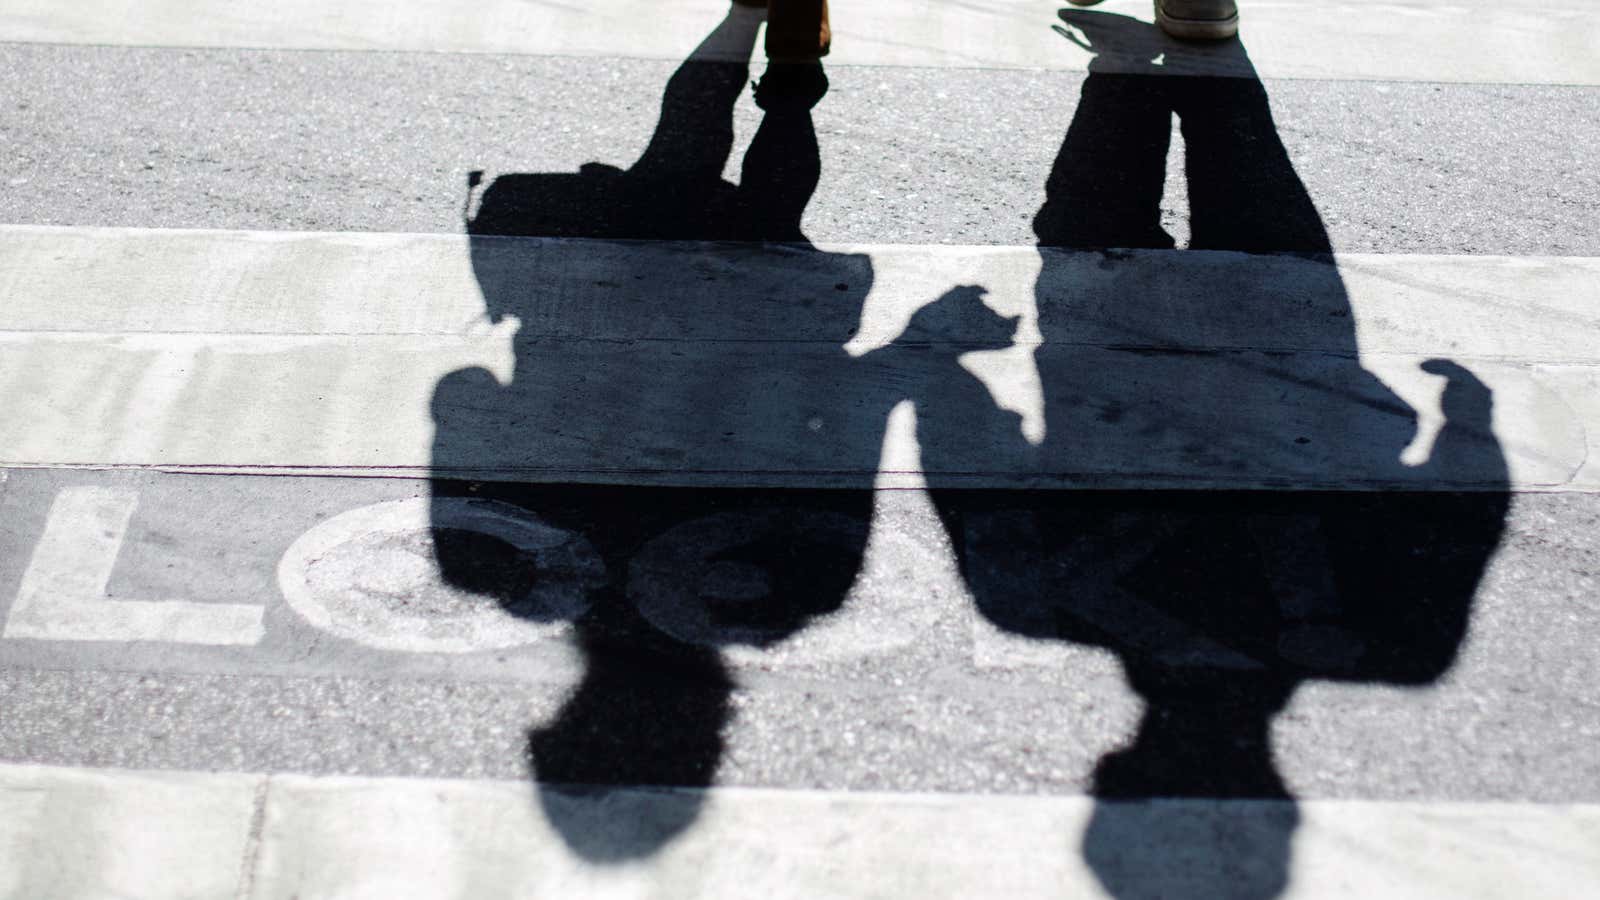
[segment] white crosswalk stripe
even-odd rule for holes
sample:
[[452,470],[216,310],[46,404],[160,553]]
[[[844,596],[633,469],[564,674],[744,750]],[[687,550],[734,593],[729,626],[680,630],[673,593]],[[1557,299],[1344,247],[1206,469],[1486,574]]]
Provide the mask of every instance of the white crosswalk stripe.
[[[1083,614],[1113,639],[1101,647],[1044,639],[983,616],[924,488],[1188,492],[1527,495],[1585,500],[1600,491],[1600,256],[1355,253],[1297,255],[1154,249],[1110,252],[945,244],[765,243],[0,224],[0,500],[15,470],[466,478],[517,485],[874,490],[916,507],[903,550],[881,550],[890,517],[879,504],[865,581],[903,579],[931,597],[887,629],[847,608],[824,627],[850,636],[857,656],[919,652],[917,630],[950,627],[977,673],[1012,693],[1064,686],[1086,718],[1116,667],[1106,647],[1180,648],[1214,669],[1260,670],[1261,661],[1152,606],[1140,621],[1106,605]],[[1496,803],[1411,798],[1264,800],[935,793],[746,787],[531,788],[524,780],[313,775],[234,764],[226,773],[53,765],[47,748],[0,761],[0,897],[42,897],[929,896],[1589,897],[1600,876],[1600,794],[1562,804],[1502,799],[1516,789],[1476,787]],[[1049,1],[835,3],[832,66],[936,70],[950,78],[985,69],[1600,89],[1600,17],[1581,0],[1442,0],[1378,4],[1245,0],[1243,49],[1173,42],[1146,28],[1131,45],[1108,44],[1077,11]],[[728,7],[718,0],[620,0],[602,3],[146,0],[10,0],[0,12],[0,44],[297,52],[502,54],[582,61],[744,59],[749,46],[700,43]],[[0,667],[69,669],[119,641],[94,668],[136,673],[167,644],[188,644],[177,673],[226,671],[230,647],[260,649],[258,677],[305,650],[281,633],[286,608],[239,597],[141,594],[113,578],[139,496],[131,488],[66,487],[36,530],[0,521],[0,550],[18,548],[18,563],[0,563]],[[1291,583],[1315,517],[1268,511],[1252,518],[1279,603],[1324,608],[1333,586]],[[810,643],[713,649],[758,691],[764,676],[826,691],[805,669],[836,649],[819,623]],[[294,555],[291,574],[328,596],[328,557],[368,537],[359,529]],[[1278,707],[1303,746],[1334,711],[1286,694]],[[754,591],[748,565],[712,560],[701,593]],[[566,655],[539,663],[560,676],[586,665],[565,624],[533,625]],[[644,544],[629,589],[652,578],[651,557],[685,551],[681,526]],[[357,518],[403,507],[411,525],[449,506],[414,497],[361,506]],[[1148,0],[1109,0],[1095,10],[1152,21]],[[390,588],[414,576],[406,547],[388,549]],[[1600,734],[1593,709],[1572,711],[1566,734]],[[1131,722],[1137,702],[1127,690],[1098,713]],[[481,650],[411,633],[392,646]],[[433,659],[394,678],[470,671]],[[766,518],[705,515],[727,532]],[[643,611],[668,633],[681,609]],[[565,529],[522,524],[536,546]],[[177,531],[155,527],[135,543],[157,547]],[[330,672],[366,659],[334,647]],[[604,563],[587,547],[584,571],[605,582]],[[220,552],[200,564],[226,568],[249,555]],[[1065,555],[1027,574],[1047,586]],[[341,610],[360,644],[366,612]],[[1374,683],[1421,689],[1437,674]],[[1461,732],[1499,727],[1480,709]]]
[[[557,481],[770,486],[847,485],[872,477],[881,458],[871,451],[841,473],[840,442],[873,443],[883,426],[882,412],[831,419],[814,404],[784,406],[763,386],[776,358],[795,380],[840,396],[893,392],[893,376],[871,354],[892,344],[918,309],[950,284],[980,284],[991,308],[1023,319],[1015,346],[983,353],[980,334],[955,328],[938,339],[980,350],[968,359],[998,405],[1021,414],[1020,429],[1045,425],[1037,368],[1059,354],[1100,359],[1104,377],[1175,385],[1158,416],[1173,417],[1190,402],[1193,364],[1182,357],[1118,361],[1127,347],[1231,352],[1237,378],[1269,364],[1275,384],[1314,379],[1351,346],[1319,325],[1350,306],[1363,365],[1434,423],[1441,381],[1418,366],[1440,350],[1472,368],[1500,398],[1493,432],[1507,449],[1513,489],[1596,490],[1600,476],[1586,451],[1600,425],[1600,359],[1600,261],[1578,258],[1340,257],[1332,286],[1308,289],[1326,262],[1181,251],[1146,251],[1107,266],[1100,254],[1061,255],[1042,286],[1037,250],[937,247],[825,247],[824,255],[698,245],[483,238],[406,235],[309,235],[9,227],[0,229],[0,267],[12,303],[0,316],[0,391],[23,399],[0,429],[0,463],[16,466],[91,464],[220,470],[428,472],[433,465],[433,387],[457,369],[484,365],[508,383],[496,403],[516,412],[482,429],[505,432],[450,464],[477,477]],[[1350,454],[1300,463],[1291,421],[1262,426],[1289,430],[1252,451],[1257,470],[1241,472],[1146,446],[1144,437],[1067,447],[1060,456],[977,449],[954,473],[964,486],[1271,486],[1292,475],[1321,487],[1439,484],[1437,473],[1365,468]],[[728,404],[714,421],[629,413],[652,397],[634,369],[610,367],[619,341],[644,372],[678,372],[688,390],[716,371]],[[863,259],[874,280],[860,316],[824,314],[842,258]],[[520,321],[491,323],[469,256],[521,286]],[[1039,343],[1034,291],[1072,303],[1073,347]],[[581,382],[581,403],[552,442],[538,423],[553,394]],[[521,341],[542,341],[533,378],[514,380],[508,364]],[[1223,446],[1237,421],[1199,422],[1183,440]],[[818,414],[824,423],[806,440],[727,446],[726,432],[804,437]],[[1120,305],[1113,298],[1182,284],[1182,295]],[[1185,311],[1189,296],[1228,298],[1202,320]],[[903,467],[880,484],[918,484]],[[1289,289],[1320,310],[1282,304]],[[1107,299],[1086,310],[1079,293]],[[890,450],[915,468],[915,452]],[[822,305],[787,303],[800,294]]]
[[[598,799],[574,793],[554,800],[562,814],[629,831],[645,846],[655,820],[670,820],[685,806],[703,806],[699,826],[661,852],[621,867],[598,866],[573,857],[554,827],[528,803],[527,785],[515,782],[84,770],[42,766],[0,765],[0,796],[10,814],[0,820],[0,883],[38,899],[124,893],[134,883],[150,896],[431,898],[480,896],[707,897],[917,896],[949,899],[991,894],[1046,898],[1112,896],[1083,862],[1061,850],[1082,845],[1098,831],[1115,831],[1127,866],[1162,853],[1161,841],[1179,830],[1210,831],[1220,851],[1228,833],[1280,831],[1285,815],[1300,817],[1283,898],[1497,898],[1529,890],[1550,898],[1584,898],[1599,875],[1600,806],[1322,801],[1302,802],[1294,812],[1281,802],[1174,800],[1097,807],[1085,798],[846,793],[742,789],[623,791]],[[1240,885],[1278,877],[1232,860],[1207,874],[1212,886]],[[64,833],[95,834],[98,842],[49,843],[40,837]],[[1148,827],[1159,816],[1167,833]]]
[[[0,40],[150,46],[466,52],[682,59],[727,6],[718,0],[631,0],[603,3],[527,3],[511,0],[465,5],[443,0],[395,4],[377,0],[286,0],[268,5],[168,0],[131,6],[122,0],[82,0],[68,5],[42,0],[13,0],[10,14],[0,21]],[[1581,0],[1545,3],[1528,0],[1440,0],[1403,4],[1284,0],[1250,4],[1244,24],[1252,59],[1218,62],[1215,54],[1173,41],[1120,49],[1099,63],[1107,71],[1141,71],[1158,56],[1161,70],[1181,74],[1249,74],[1276,77],[1499,83],[1600,84],[1600,21]],[[1091,57],[1062,32],[1072,30],[1057,14],[1059,4],[1034,0],[989,0],[973,3],[886,0],[867,4],[839,4],[834,12],[835,64],[973,68],[1044,68],[1083,71]],[[1152,21],[1151,4],[1142,0],[1110,0],[1098,9]]]

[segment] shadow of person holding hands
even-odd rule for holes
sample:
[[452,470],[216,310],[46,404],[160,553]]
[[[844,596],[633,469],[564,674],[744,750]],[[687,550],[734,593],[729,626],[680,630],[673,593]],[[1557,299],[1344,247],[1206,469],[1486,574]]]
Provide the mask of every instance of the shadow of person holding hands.
[[[1049,480],[1163,489],[1014,492],[963,491],[937,473],[981,470],[925,439],[921,448],[934,500],[959,532],[963,571],[982,614],[1014,634],[1101,646],[1115,653],[1146,708],[1131,742],[1100,759],[1091,786],[1098,801],[1081,850],[1105,887],[1117,897],[1274,897],[1285,889],[1299,812],[1273,758],[1271,723],[1300,685],[1312,680],[1395,685],[1428,685],[1449,668],[1464,637],[1474,592],[1504,528],[1508,475],[1491,423],[1492,396],[1469,370],[1447,359],[1421,362],[1424,371],[1444,379],[1442,426],[1424,462],[1406,465],[1401,453],[1418,440],[1418,414],[1361,363],[1349,301],[1322,222],[1278,135],[1267,96],[1237,39],[1209,48],[1226,77],[1162,75],[1156,60],[1172,49],[1197,56],[1142,22],[1115,14],[1063,11],[1072,38],[1096,53],[1034,222],[1043,266],[1035,288],[1043,343],[1037,351],[1047,434],[1039,446],[1022,445],[1011,430],[1009,453]],[[1192,237],[1184,251],[1162,227],[1160,210],[1174,115],[1184,139]],[[1182,490],[1187,481],[1225,489]]]
[[[557,528],[586,536],[610,573],[582,586],[588,597],[574,623],[585,674],[556,715],[529,734],[528,757],[543,812],[577,855],[611,864],[652,855],[697,820],[704,793],[675,789],[710,786],[722,759],[733,684],[719,648],[774,645],[845,602],[866,542],[881,423],[851,405],[854,388],[831,373],[847,371],[843,345],[854,334],[873,272],[866,255],[823,253],[806,241],[800,221],[821,174],[811,110],[829,88],[819,62],[771,64],[754,90],[763,118],[743,157],[737,185],[722,178],[734,147],[733,112],[751,75],[747,62],[755,41],[762,13],[735,6],[666,84],[655,132],[638,161],[626,170],[591,162],[575,173],[505,174],[489,183],[468,225],[473,269],[491,322],[516,321],[513,372],[504,385],[484,368],[463,369],[441,379],[434,396],[434,554],[447,583],[482,595],[487,550],[448,527],[461,504],[480,503],[475,476],[563,482],[556,487],[492,488]],[[840,473],[829,492],[693,489],[711,473],[733,473],[748,481],[785,453],[833,458]],[[801,337],[812,342],[820,359],[787,371],[765,347]],[[573,577],[575,563],[525,554],[520,560],[534,582]],[[499,599],[516,616],[557,621],[573,611],[517,602],[515,593]]]

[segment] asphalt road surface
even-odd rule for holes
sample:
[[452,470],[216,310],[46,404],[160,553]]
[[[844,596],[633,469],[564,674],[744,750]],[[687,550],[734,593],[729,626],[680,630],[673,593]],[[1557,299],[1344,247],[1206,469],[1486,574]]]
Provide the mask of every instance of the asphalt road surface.
[[268,10],[58,9],[25,0],[0,13],[0,397],[0,896],[1182,896],[1588,896],[1600,873],[1600,465],[1588,453],[1600,429],[1600,32],[1580,8],[1468,3],[1481,43],[1441,4],[1329,19],[1325,4],[1246,5],[1244,41],[1203,48],[1160,39],[1143,4],[892,4],[835,21],[838,49],[824,70],[764,71],[755,15],[697,0],[613,9],[275,4]]

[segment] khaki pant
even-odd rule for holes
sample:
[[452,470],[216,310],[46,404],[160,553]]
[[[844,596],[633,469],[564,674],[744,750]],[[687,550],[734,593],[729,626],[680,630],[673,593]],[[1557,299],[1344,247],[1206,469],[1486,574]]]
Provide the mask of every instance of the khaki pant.
[[831,41],[827,0],[735,0],[745,6],[768,6],[768,20],[765,47],[768,58],[775,61],[805,61],[819,59],[829,52]]

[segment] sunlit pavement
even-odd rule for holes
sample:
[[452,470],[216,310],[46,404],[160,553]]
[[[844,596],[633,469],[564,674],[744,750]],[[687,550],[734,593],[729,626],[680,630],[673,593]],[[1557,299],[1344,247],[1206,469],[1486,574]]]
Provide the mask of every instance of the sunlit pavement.
[[1600,419],[1600,24],[1583,5],[1244,3],[1242,42],[1182,45],[1151,28],[1149,5],[1113,0],[1088,10],[1031,1],[836,3],[834,52],[819,71],[766,72],[757,14],[708,0],[638,3],[11,3],[0,9],[0,296],[0,897],[731,896],[1588,897],[1600,879],[1599,464],[1589,454]]

